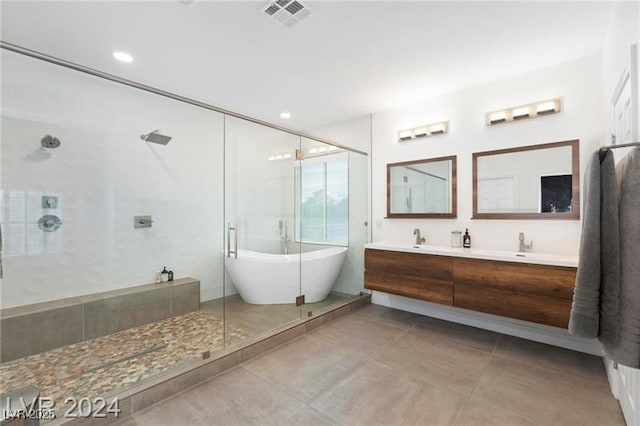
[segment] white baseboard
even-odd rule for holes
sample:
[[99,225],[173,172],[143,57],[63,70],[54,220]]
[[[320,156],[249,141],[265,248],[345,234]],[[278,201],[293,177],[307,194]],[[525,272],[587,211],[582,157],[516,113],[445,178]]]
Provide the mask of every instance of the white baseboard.
[[614,362],[603,356],[603,359],[607,376],[613,396],[617,399],[619,399],[620,388],[619,383],[620,377],[617,370],[614,366]]
[[569,335],[568,331],[564,329],[527,322],[473,311],[450,306],[442,305],[385,293],[373,291],[371,303],[454,322],[526,339],[565,348],[598,356],[602,356],[601,346],[597,340],[581,338]]

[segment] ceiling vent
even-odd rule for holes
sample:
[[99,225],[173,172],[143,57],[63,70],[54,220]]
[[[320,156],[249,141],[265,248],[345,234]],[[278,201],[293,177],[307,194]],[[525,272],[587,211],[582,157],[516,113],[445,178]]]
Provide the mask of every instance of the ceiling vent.
[[263,12],[281,24],[287,27],[291,27],[293,26],[307,17],[311,14],[310,8],[298,0],[275,0],[277,1],[267,3],[262,9]]

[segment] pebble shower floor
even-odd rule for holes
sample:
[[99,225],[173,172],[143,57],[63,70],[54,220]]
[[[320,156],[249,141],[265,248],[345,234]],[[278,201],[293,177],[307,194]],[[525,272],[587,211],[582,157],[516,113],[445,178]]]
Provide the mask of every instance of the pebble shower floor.
[[[29,385],[37,385],[43,397],[53,398],[60,406],[66,397],[77,398],[102,396],[117,389],[124,389],[133,384],[191,360],[200,358],[203,351],[212,351],[223,347],[224,321],[202,310],[118,332],[0,364],[0,393]],[[234,342],[250,336],[244,330],[227,325],[227,341]]]

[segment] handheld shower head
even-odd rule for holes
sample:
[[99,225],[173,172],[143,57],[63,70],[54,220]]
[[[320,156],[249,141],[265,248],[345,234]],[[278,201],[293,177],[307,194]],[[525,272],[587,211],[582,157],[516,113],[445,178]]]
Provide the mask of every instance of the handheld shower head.
[[163,135],[159,133],[161,131],[158,129],[149,133],[140,135],[140,137],[143,141],[155,143],[165,145],[173,138],[170,136]]

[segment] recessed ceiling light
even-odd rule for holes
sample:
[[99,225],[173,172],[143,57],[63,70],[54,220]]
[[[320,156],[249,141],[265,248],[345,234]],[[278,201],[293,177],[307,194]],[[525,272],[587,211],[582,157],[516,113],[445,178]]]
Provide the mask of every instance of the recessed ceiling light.
[[280,113],[280,117],[284,119],[288,119],[291,118],[291,113],[287,112],[288,111],[284,111]]
[[121,62],[130,63],[133,61],[133,57],[129,54],[124,52],[118,51],[114,52],[113,53],[113,57]]

